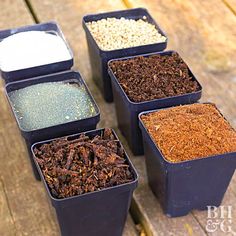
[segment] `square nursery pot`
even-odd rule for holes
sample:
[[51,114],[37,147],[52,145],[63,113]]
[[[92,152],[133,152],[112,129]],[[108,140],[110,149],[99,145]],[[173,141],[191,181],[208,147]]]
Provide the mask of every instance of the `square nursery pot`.
[[176,163],[172,163],[166,160],[164,156],[149,134],[141,119],[141,115],[157,111],[157,110],[142,112],[139,116],[139,124],[142,131],[144,147],[146,167],[149,185],[153,192],[160,202],[164,213],[171,217],[175,217],[187,215],[192,209],[202,210],[206,210],[208,206],[219,206],[221,202],[236,168],[236,152],[212,156],[205,158],[198,159]]
[[[62,199],[57,199],[53,197],[43,175],[40,167],[35,159],[34,153],[34,159],[52,204],[55,209],[60,227],[61,235],[66,236],[78,235],[95,236],[99,235],[108,236],[121,236],[123,230],[130,205],[133,192],[136,187],[137,187],[138,179],[137,173],[129,158],[125,152],[126,159],[134,176],[134,180],[128,183],[119,185],[101,190]],[[88,131],[84,133],[91,138],[97,135],[101,135],[104,129]],[[42,145],[43,144],[51,142],[53,140],[49,140],[37,143],[32,146],[32,154],[34,148]],[[70,136],[70,140],[78,138],[80,134],[75,134]],[[115,133],[113,132],[117,140],[119,140]],[[121,146],[123,145],[119,142]]]
[[[136,8],[132,9],[110,12],[88,15],[84,16],[82,21],[84,30],[85,30],[87,41],[89,53],[93,79],[100,89],[102,91],[104,99],[108,102],[113,102],[113,97],[110,78],[107,71],[108,67],[107,64],[109,60],[117,58],[124,57],[157,51],[162,51],[166,48],[167,44],[167,37],[166,35],[157,24],[146,9],[142,8]],[[123,17],[127,19],[133,19],[137,20],[143,18],[143,16],[146,16],[148,22],[156,26],[156,28],[160,34],[166,37],[166,42],[145,45],[115,50],[105,51],[99,48],[99,47],[86,25],[87,22],[96,21],[106,18],[114,17],[119,18]]]
[[37,76],[68,70],[73,66],[73,53],[68,44],[59,26],[56,22],[53,21],[39,24],[31,25],[13,29],[11,29],[0,31],[0,41],[7,37],[20,32],[35,31],[44,31],[61,37],[66,45],[70,54],[71,54],[71,59],[69,60],[61,61],[54,63],[47,64],[23,69],[12,71],[1,71],[1,74],[6,83],[16,81],[18,81],[22,79],[31,78]]
[[[8,101],[22,135],[24,139],[29,153],[30,159],[36,180],[41,180],[37,170],[32,158],[31,147],[33,143],[48,139],[54,138],[62,136],[69,135],[76,132],[81,132],[95,129],[100,119],[100,113],[99,109],[88,88],[86,84],[81,77],[80,72],[70,71],[65,72],[61,72],[49,75],[42,76],[10,83],[5,86],[5,90]],[[95,116],[79,120],[69,122],[45,128],[29,131],[23,129],[20,124],[14,111],[9,97],[9,93],[15,90],[22,89],[22,88],[36,84],[48,82],[58,82],[61,81],[79,84],[84,85],[86,89],[88,94],[92,100],[96,111],[96,115]]]
[[[200,84],[195,77],[189,68],[188,68],[190,76],[198,83],[200,89],[198,91],[181,95],[158,99],[142,102],[132,102],[126,94],[112,70],[108,65],[108,72],[111,78],[112,86],[117,117],[118,122],[118,126],[122,133],[126,138],[131,149],[134,155],[143,155],[143,146],[141,130],[139,128],[138,114],[141,112],[150,110],[155,109],[173,106],[184,104],[188,104],[193,103],[197,101],[201,98],[202,92],[202,88]],[[153,55],[171,55],[175,51],[167,51],[163,52],[158,52],[128,57],[112,60],[108,63],[109,65],[112,61],[121,60],[125,60],[141,56],[147,57]]]

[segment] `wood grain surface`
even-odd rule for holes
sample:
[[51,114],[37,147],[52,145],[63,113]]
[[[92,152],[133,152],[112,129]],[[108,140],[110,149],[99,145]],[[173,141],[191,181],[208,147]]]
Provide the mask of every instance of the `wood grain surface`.
[[[160,0],[156,1],[148,0],[129,0],[129,6],[147,8],[167,34],[169,40],[168,45],[168,49],[174,50],[178,51],[183,58],[188,64],[195,75],[201,83],[203,87],[203,97],[200,101],[208,101],[215,102],[220,109],[235,128],[236,126],[236,55],[236,28],[231,26],[236,25],[236,17],[228,7],[221,1],[216,0],[202,1]],[[193,211],[192,215],[202,228],[202,230],[193,227],[193,226],[186,217],[175,219],[179,228],[186,229],[185,235],[204,235],[205,228],[207,220],[207,213],[204,211]],[[159,213],[151,213],[160,209],[155,202],[150,207],[150,211],[145,210],[142,220],[144,227],[147,232],[151,231],[150,235],[160,235],[160,228],[153,229],[156,225],[153,219]],[[234,176],[224,199],[223,204],[227,206],[232,205],[234,223],[236,218],[236,197],[235,193],[236,185],[236,174]],[[147,191],[146,189],[142,190],[139,188],[134,197],[137,206],[143,211],[145,202],[141,201],[145,195]],[[170,226],[165,222],[169,221],[165,217],[164,232],[168,231],[167,235],[173,235],[173,227],[175,227],[174,221],[171,221]],[[144,162],[143,158],[133,160],[141,173],[145,176]],[[210,235],[223,235],[222,231],[219,230]],[[145,186],[146,187],[147,181],[145,177]]]
[[[0,101],[1,105],[0,118],[0,148],[1,152],[0,173],[0,235],[21,235],[48,236],[59,235],[59,231],[54,210],[48,201],[45,190],[42,184],[34,179],[29,161],[28,162],[27,152],[8,105],[4,93],[4,85],[1,81],[1,86]],[[53,19],[57,20],[61,26],[73,49],[75,56],[75,68],[81,71],[90,73],[90,67],[88,61],[83,59],[88,57],[85,39],[81,25],[81,20],[82,16],[92,10],[91,5],[98,11],[105,11],[113,9],[123,6],[119,1],[112,1],[107,3],[100,1],[95,6],[92,1],[81,4],[81,1],[69,1],[65,5],[63,1],[49,1],[38,1],[38,6],[44,17],[40,20],[45,21]],[[1,29],[11,28],[34,23],[31,14],[27,8],[24,1],[4,1],[4,5],[1,11],[0,18],[0,25]],[[128,216],[127,223],[124,230],[124,236],[135,236],[137,233],[135,226],[130,216]],[[78,69],[78,61],[87,62],[80,64]],[[95,87],[95,93],[100,93],[98,92]],[[82,61],[77,59],[82,57]],[[61,17],[64,13],[65,18]]]
[[[213,0],[205,1],[195,0],[191,1],[171,0],[101,0],[95,1],[89,0],[85,1],[79,0],[29,0],[31,12],[23,0],[2,0],[0,4],[0,30],[34,23],[32,11],[40,23],[51,20],[56,20],[59,24],[74,53],[75,62],[74,69],[80,71],[99,106],[101,113],[101,121],[98,127],[114,127],[128,152],[139,174],[139,185],[134,194],[131,212],[134,219],[144,227],[147,235],[158,236],[162,235],[191,236],[211,235],[215,236],[226,235],[219,231],[209,235],[205,230],[207,215],[206,211],[194,211],[187,216],[173,219],[167,217],[163,214],[158,201],[150,190],[147,181],[144,156],[134,157],[130,151],[124,138],[118,130],[114,105],[105,103],[100,92],[92,80],[86,41],[81,22],[84,15],[91,13],[122,9],[129,7],[146,7],[167,34],[169,39],[168,48],[179,52],[203,86],[203,96],[202,101],[214,101],[234,127],[236,127],[236,31],[235,0]],[[4,85],[1,81],[0,104],[1,104],[0,117],[0,235],[42,235],[49,236],[58,235],[59,231],[54,211],[49,203],[42,184],[34,180],[31,168],[23,142],[4,95]],[[233,206],[233,221],[235,226],[236,212],[236,176],[234,176],[222,204]],[[125,229],[124,235],[131,236],[138,235],[133,221],[129,215]]]

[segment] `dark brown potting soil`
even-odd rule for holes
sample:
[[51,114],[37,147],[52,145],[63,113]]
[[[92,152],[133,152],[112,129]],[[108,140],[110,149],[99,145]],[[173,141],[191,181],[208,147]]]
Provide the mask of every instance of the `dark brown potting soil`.
[[138,57],[126,60],[120,60],[114,61],[110,63],[110,67],[117,78],[120,84],[131,101],[136,102],[141,102],[156,99],[169,97],[194,92],[199,90],[200,88],[199,84],[190,76],[188,68],[184,61],[180,57],[176,52],[171,55],[155,55],[147,57]]
[[134,179],[134,177],[130,170],[129,165],[126,160],[124,150],[120,146],[118,140],[115,139],[111,129],[105,129],[103,136],[97,136],[92,139],[82,134],[79,138],[72,140],[65,138],[58,139],[34,149],[36,159],[40,166],[46,181],[53,196],[57,198],[64,198],[104,189],[110,187],[130,182]]
[[236,132],[224,118],[220,113],[214,104],[194,104],[190,105],[180,106],[177,107],[166,109],[144,115],[141,118],[149,133],[165,158],[166,159],[171,162],[178,162],[212,156],[232,152],[236,152]]

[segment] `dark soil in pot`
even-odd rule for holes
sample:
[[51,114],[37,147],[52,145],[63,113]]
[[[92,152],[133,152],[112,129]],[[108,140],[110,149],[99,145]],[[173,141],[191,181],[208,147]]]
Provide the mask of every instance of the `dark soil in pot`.
[[129,98],[133,102],[142,102],[189,93],[197,91],[201,88],[197,82],[198,81],[193,80],[189,73],[188,67],[185,63],[179,56],[177,53],[174,53],[170,55],[155,55],[147,57],[138,57],[127,60],[115,61],[111,62],[110,66],[114,74],[117,78],[120,84]]

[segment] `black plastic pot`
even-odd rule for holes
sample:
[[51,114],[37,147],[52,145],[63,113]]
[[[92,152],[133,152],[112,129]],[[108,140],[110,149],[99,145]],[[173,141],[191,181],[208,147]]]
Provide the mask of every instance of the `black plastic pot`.
[[[189,73],[193,79],[198,82],[200,88],[199,91],[182,95],[175,96],[143,102],[136,103],[131,101],[128,97],[114,74],[108,65],[108,72],[111,78],[113,92],[119,129],[126,138],[131,149],[134,155],[139,155],[143,154],[143,147],[142,136],[141,132],[139,128],[138,115],[141,112],[150,110],[155,109],[185,104],[193,103],[197,101],[201,98],[202,90],[201,86],[195,77],[189,69]],[[157,52],[148,54],[138,55],[147,57],[153,55],[171,55],[175,51],[167,51],[163,52]],[[108,63],[109,65],[112,61],[119,60],[125,60],[130,59],[135,57],[133,56],[129,57],[112,60]]]
[[[125,223],[133,192],[136,187],[137,187],[138,179],[137,173],[129,158],[125,152],[126,159],[134,176],[134,181],[124,184],[102,190],[63,199],[57,199],[53,197],[41,171],[40,167],[35,159],[34,153],[33,155],[36,165],[43,181],[50,199],[56,211],[62,235],[65,236],[79,235],[88,236],[96,236],[100,235],[107,236],[121,236]],[[84,133],[91,138],[97,135],[101,135],[104,129],[88,131]],[[32,146],[32,154],[34,148],[46,143],[53,141],[51,140],[41,142],[37,143]],[[76,139],[81,134],[75,134],[70,136],[70,140]],[[113,133],[118,141],[119,140],[114,131]]]
[[[68,71],[66,72],[62,72],[54,74],[42,76],[10,83],[6,85],[5,89],[7,98],[18,125],[18,126],[25,141],[30,155],[31,163],[33,163],[31,152],[30,148],[33,143],[45,140],[62,136],[69,135],[76,132],[81,132],[95,129],[97,124],[100,119],[100,112],[98,107],[96,103],[88,89],[85,83],[78,72],[72,71]],[[96,115],[88,118],[74,121],[53,126],[45,128],[29,131],[27,131],[22,128],[12,107],[9,96],[9,92],[23,88],[29,86],[36,84],[48,82],[57,82],[59,81],[63,81],[67,82],[80,84],[84,85],[87,91],[93,102],[94,106],[96,110]],[[36,168],[34,164],[32,166],[36,179],[40,179]]]
[[60,28],[56,22],[52,21],[50,22],[26,26],[14,29],[11,29],[0,31],[0,41],[7,37],[20,32],[33,31],[44,31],[50,33],[59,35],[64,41],[71,55],[72,59],[64,61],[60,61],[55,63],[47,64],[39,66],[32,67],[14,71],[1,71],[1,74],[6,83],[7,83],[37,76],[49,74],[57,72],[69,70],[73,65],[73,53],[70,48],[64,37],[64,36]]
[[142,132],[143,138],[145,157],[146,166],[149,184],[153,192],[157,197],[160,200],[164,213],[171,217],[183,216],[188,214],[192,209],[206,210],[208,206],[219,206],[221,202],[236,168],[236,152],[219,155],[198,159],[176,163],[172,163],[167,161],[161,152],[159,148],[154,142],[144,125],[140,117],[144,114],[150,113],[155,111],[142,112],[139,116],[140,126]]
[[123,17],[129,19],[142,19],[145,15],[148,22],[156,26],[156,28],[159,32],[161,34],[167,38],[167,37],[154,20],[146,9],[142,8],[134,8],[136,9],[131,9],[119,11],[109,12],[83,16],[83,26],[86,33],[88,47],[92,72],[93,79],[100,89],[102,91],[104,99],[108,102],[113,102],[113,97],[110,78],[107,71],[108,68],[107,63],[109,60],[117,58],[124,57],[146,53],[149,53],[155,51],[161,51],[165,49],[167,45],[167,41],[162,43],[158,43],[140,46],[122,49],[116,50],[105,51],[100,49],[98,45],[86,25],[87,22],[96,21],[101,19],[108,18],[112,17],[119,18]]

